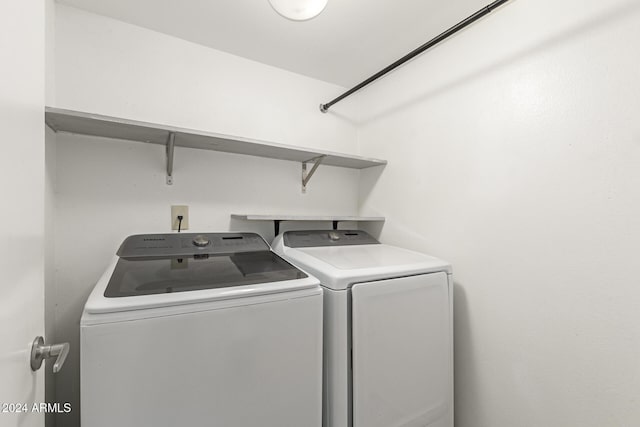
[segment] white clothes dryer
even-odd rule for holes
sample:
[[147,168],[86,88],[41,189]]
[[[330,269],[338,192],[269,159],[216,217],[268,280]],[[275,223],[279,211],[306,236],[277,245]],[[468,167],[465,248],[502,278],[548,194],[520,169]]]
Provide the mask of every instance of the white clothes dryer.
[[272,246],[275,251],[293,264],[319,279],[324,289],[324,349],[323,426],[328,427],[453,427],[453,288],[450,264],[420,253],[380,243],[364,231],[288,231],[276,237]]
[[215,233],[198,235],[182,233],[131,236],[127,238],[86,302],[81,321],[81,421],[83,427],[173,427],[177,426],[276,427],[321,426],[322,357],[322,290],[317,281],[276,255],[261,237],[252,233]]

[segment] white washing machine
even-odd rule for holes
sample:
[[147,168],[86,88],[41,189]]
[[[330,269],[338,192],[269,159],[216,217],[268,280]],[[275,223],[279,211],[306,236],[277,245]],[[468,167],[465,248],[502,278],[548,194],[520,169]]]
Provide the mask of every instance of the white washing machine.
[[453,427],[453,300],[453,289],[450,265],[441,260],[419,253],[380,243],[364,231],[289,231],[277,236],[273,243],[274,250],[295,265],[320,279],[324,292],[324,371],[323,414],[325,427]]
[[88,298],[81,321],[81,419],[83,427],[173,427],[177,426],[264,427],[320,427],[322,412],[322,290],[317,281],[274,254],[260,236],[250,233],[184,234],[133,235],[125,240],[113,261]]

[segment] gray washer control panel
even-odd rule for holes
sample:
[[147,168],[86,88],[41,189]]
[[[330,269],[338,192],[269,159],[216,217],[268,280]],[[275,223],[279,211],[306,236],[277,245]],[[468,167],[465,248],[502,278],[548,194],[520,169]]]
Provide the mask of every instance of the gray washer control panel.
[[135,235],[127,237],[116,254],[123,258],[187,256],[201,254],[224,254],[246,252],[267,251],[271,249],[262,237],[254,233],[174,233],[170,234],[153,234]]
[[316,231],[286,231],[283,236],[285,246],[294,248],[315,247],[358,245],[380,244],[377,240],[367,233],[359,230],[320,230]]

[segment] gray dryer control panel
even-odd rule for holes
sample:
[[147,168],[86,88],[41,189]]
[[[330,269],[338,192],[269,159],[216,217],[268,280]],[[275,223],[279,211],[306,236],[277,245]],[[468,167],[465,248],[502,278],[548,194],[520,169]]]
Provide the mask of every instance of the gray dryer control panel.
[[315,231],[286,231],[283,236],[285,246],[293,248],[316,247],[339,246],[380,244],[377,240],[367,233],[360,230],[319,230]]

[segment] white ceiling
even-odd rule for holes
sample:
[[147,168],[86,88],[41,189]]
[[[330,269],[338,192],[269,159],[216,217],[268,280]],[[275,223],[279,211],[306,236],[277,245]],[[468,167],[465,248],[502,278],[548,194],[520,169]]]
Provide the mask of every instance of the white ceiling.
[[347,87],[354,85],[487,4],[491,0],[330,0],[324,12],[316,18],[306,22],[293,22],[281,17],[272,8],[266,0],[59,0],[59,2],[167,34],[290,71]]

